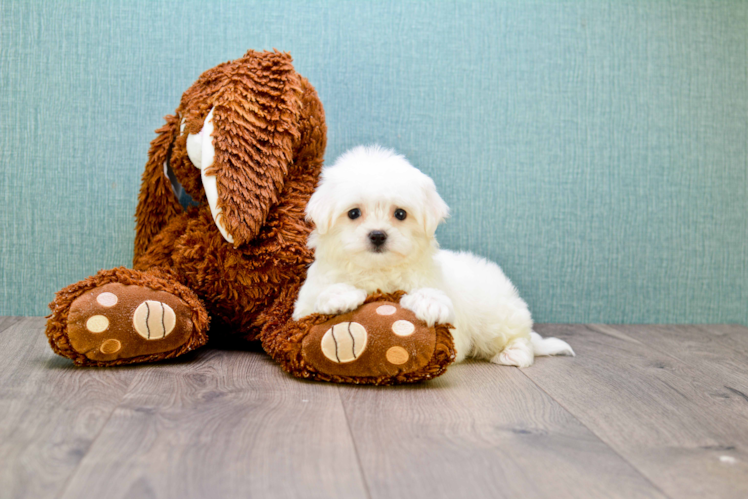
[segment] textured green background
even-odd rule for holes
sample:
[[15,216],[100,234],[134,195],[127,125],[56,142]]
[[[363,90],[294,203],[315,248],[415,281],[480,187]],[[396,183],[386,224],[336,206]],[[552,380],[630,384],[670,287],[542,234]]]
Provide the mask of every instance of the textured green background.
[[398,149],[434,178],[455,215],[438,233],[443,247],[469,249],[499,262],[529,303],[538,322],[748,322],[748,2],[623,1],[561,2],[271,2],[137,1],[44,2],[0,1],[0,150],[2,157],[0,228],[1,314],[42,315],[57,289],[105,268],[130,264],[137,190],[152,133],[175,108],[182,93],[204,70],[253,48],[276,48],[293,53],[296,68],[315,85],[326,108],[329,127],[328,162],[353,144],[377,142]]

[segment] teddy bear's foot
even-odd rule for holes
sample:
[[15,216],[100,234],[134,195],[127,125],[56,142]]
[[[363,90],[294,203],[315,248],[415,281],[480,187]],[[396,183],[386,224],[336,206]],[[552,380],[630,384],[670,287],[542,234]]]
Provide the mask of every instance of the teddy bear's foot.
[[119,283],[111,283],[93,289],[79,297],[72,303],[68,317],[68,338],[73,349],[94,361],[110,361],[173,351],[182,345],[190,338],[194,327],[191,317],[191,310],[181,299],[165,291],[155,291],[146,287],[134,285],[126,286]]
[[288,324],[278,337],[283,344],[281,349],[265,341],[267,350],[292,374],[306,378],[347,383],[383,385],[427,380],[442,374],[455,358],[454,344],[447,325],[438,324],[432,328],[416,318],[415,313],[400,306],[399,302],[402,292],[395,294],[376,294],[367,298],[366,303],[354,311],[336,316],[316,314]]
[[202,305],[187,288],[178,283],[165,281],[143,271],[119,270],[127,275],[123,282],[111,280],[117,276],[101,276],[105,271],[85,282],[70,286],[76,291],[64,302],[65,290],[61,291],[56,302],[63,302],[62,306],[52,316],[48,324],[48,335],[55,351],[74,360],[76,364],[102,366],[151,361],[173,357],[203,345],[207,339],[204,334],[207,324],[207,318]]

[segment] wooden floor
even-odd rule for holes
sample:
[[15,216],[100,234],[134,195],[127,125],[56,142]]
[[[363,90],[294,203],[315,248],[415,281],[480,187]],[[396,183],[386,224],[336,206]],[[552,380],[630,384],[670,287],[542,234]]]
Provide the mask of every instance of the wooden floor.
[[287,375],[262,352],[206,349],[175,361],[157,365],[106,369],[77,368],[51,352],[43,335],[44,318],[1,317],[0,322],[0,497],[748,497],[748,329],[741,326],[658,326],[536,325],[541,334],[561,337],[575,347],[577,358],[540,358],[532,368],[521,370],[477,361],[451,367],[445,376],[421,385],[389,388],[356,387],[299,381]]

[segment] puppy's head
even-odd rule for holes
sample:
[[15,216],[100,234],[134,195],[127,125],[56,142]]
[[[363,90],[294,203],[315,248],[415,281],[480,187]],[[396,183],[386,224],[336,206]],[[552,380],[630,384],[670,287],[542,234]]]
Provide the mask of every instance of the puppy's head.
[[436,247],[435,232],[438,224],[448,216],[448,207],[439,195],[433,180],[414,167],[402,156],[392,151],[375,146],[365,147],[359,146],[342,155],[333,165],[323,170],[320,184],[307,205],[306,214],[316,227],[309,239],[309,247],[316,248],[317,257],[331,258],[362,268],[377,268],[394,266],[415,261]]

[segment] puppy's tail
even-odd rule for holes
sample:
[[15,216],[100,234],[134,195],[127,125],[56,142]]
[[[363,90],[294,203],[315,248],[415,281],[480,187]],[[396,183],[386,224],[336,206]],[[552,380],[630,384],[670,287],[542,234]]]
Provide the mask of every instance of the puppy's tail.
[[533,347],[535,356],[567,355],[571,356],[575,356],[574,351],[568,343],[560,339],[553,337],[544,338],[532,330],[531,335],[531,340]]

